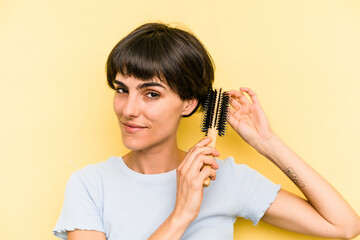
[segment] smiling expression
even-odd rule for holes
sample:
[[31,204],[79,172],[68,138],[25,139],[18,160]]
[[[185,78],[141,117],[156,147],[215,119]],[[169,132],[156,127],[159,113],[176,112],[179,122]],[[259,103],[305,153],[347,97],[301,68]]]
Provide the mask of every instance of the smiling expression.
[[118,120],[122,134],[123,144],[129,149],[135,151],[148,149],[152,147],[164,145],[171,143],[176,143],[176,132],[182,115],[188,114],[196,107],[197,100],[181,100],[179,96],[164,82],[158,79],[146,80],[140,80],[130,76],[125,76],[118,73],[114,81],[115,89],[115,93],[113,103],[114,110]]

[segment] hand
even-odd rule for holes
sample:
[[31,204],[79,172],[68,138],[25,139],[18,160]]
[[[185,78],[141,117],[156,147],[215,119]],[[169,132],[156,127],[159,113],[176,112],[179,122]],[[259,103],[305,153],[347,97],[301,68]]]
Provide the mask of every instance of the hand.
[[[229,116],[228,121],[232,128],[248,143],[256,149],[261,152],[260,147],[261,143],[269,139],[274,135],[272,131],[268,120],[261,106],[258,98],[254,91],[250,89],[245,87],[241,87],[240,91],[232,90],[227,92],[230,96],[230,105],[233,107],[229,109]],[[250,97],[251,101],[244,95],[246,94]]]
[[[216,177],[216,169],[218,169],[218,165],[214,158],[220,155],[218,151],[215,148],[207,146],[211,141],[211,137],[207,137],[199,142],[189,150],[186,156],[177,169],[177,186],[176,203],[174,213],[182,220],[189,223],[193,221],[198,215],[203,197],[203,181],[209,177],[214,181]],[[211,167],[201,168],[205,164]]]

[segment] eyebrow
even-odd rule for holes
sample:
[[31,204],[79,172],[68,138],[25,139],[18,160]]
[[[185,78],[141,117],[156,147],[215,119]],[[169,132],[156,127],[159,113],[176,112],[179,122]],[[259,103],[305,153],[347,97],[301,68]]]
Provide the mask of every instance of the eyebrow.
[[[167,89],[164,86],[159,83],[155,82],[146,82],[142,84],[141,84],[136,87],[137,90],[143,89],[143,88],[155,86],[160,87],[164,89]],[[122,87],[127,87],[124,83],[118,80],[114,80],[112,81]]]

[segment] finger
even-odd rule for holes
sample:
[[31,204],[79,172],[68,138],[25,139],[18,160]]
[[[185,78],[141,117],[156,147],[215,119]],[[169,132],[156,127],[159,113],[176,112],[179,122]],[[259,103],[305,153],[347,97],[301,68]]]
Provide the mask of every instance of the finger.
[[[204,180],[203,185],[204,187],[208,187],[210,184],[210,180],[214,181],[216,178],[216,174],[213,176],[209,176]],[[204,165],[202,169],[201,170],[204,168],[209,168],[211,169],[208,165]],[[213,168],[212,170],[214,170]]]
[[235,110],[239,110],[241,107],[241,106],[240,102],[236,99],[232,97],[230,99],[230,104]]
[[198,147],[204,146],[208,145],[211,141],[211,136],[208,136],[206,137],[201,140],[191,148],[190,149],[188,152],[188,153],[185,158],[180,164],[178,167],[178,168],[182,168],[185,163],[186,163],[186,159],[190,156],[191,156],[190,154]]
[[229,113],[229,117],[234,115],[236,112],[236,111],[230,108],[228,109]]
[[250,97],[250,99],[251,99],[253,103],[258,104],[260,104],[260,102],[255,92],[249,88],[247,87],[240,87],[240,91],[246,92]]
[[[210,185],[210,181],[212,180],[216,180],[215,179],[214,175],[213,177],[210,177],[210,176],[206,178],[203,182],[203,187],[208,187]],[[208,165],[204,165],[202,169],[201,170],[204,168],[210,168],[211,169]]]
[[250,100],[241,92],[239,91],[231,90],[227,92],[232,98],[239,99],[237,100],[241,103],[239,104],[251,104]]
[[219,156],[220,154],[215,148],[210,146],[201,147],[195,146],[189,154],[193,159],[192,159],[191,163],[188,161],[191,167],[196,166],[194,170],[199,171],[201,167],[205,164],[211,165],[212,168],[217,169],[218,165],[214,158],[215,157]]
[[206,137],[198,142],[198,143],[194,145],[194,147],[198,146],[201,147],[199,146],[204,146],[208,145],[211,141],[212,137],[211,139],[211,136],[208,136]]
[[204,167],[200,172],[197,177],[194,178],[195,181],[199,181],[199,185],[200,184],[202,185],[205,179],[207,179],[209,177],[212,179],[210,180],[215,180],[216,178],[216,171],[213,169],[209,167]]
[[229,97],[238,98],[241,96],[241,92],[240,92],[237,90],[230,90],[226,92],[231,96]]
[[215,170],[219,168],[219,167],[214,157],[210,155],[198,155],[196,159],[193,162],[190,167],[189,172],[191,172],[191,174],[197,174],[205,164]]
[[[197,157],[197,158],[192,164],[187,173],[187,174],[190,178],[194,178],[201,172],[203,168],[210,168],[214,170],[218,169],[219,167],[214,157],[213,157],[209,155],[201,155]],[[203,183],[205,184],[203,185],[208,186],[209,182]],[[209,178],[208,182],[210,180]]]
[[194,160],[199,156],[204,155],[210,155],[214,157],[218,157],[220,154],[215,148],[207,146],[199,147],[201,146],[193,146],[195,147],[191,148],[183,161],[179,167],[182,171],[184,173],[186,173],[189,169]]
[[204,165],[208,165],[209,166],[215,170],[219,169],[219,166],[216,160],[213,156],[208,155],[207,157],[203,159],[203,163]]
[[235,125],[237,124],[234,124],[238,121],[236,117],[233,115],[236,113],[233,109],[229,109],[229,113],[228,118],[227,120],[231,127],[235,129]]

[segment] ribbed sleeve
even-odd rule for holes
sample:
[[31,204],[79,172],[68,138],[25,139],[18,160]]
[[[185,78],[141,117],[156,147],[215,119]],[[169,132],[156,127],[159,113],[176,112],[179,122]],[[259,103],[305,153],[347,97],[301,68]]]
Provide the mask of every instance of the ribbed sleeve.
[[238,191],[240,195],[240,210],[238,216],[252,221],[254,225],[257,225],[260,220],[270,206],[276,198],[280,189],[280,185],[275,184],[263,176],[261,174],[245,165],[232,164],[235,175],[238,180],[239,187],[240,191]]
[[55,235],[63,239],[67,239],[67,231],[71,231],[76,229],[85,230],[94,230],[104,232],[102,220],[100,214],[101,214],[101,210],[99,205],[100,201],[99,196],[93,193],[94,190],[85,185],[87,185],[87,179],[83,179],[80,171],[73,173],[68,182],[66,188],[63,208],[57,223],[53,231]]

